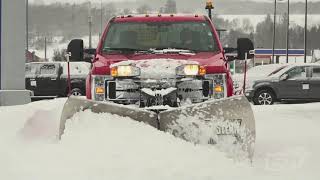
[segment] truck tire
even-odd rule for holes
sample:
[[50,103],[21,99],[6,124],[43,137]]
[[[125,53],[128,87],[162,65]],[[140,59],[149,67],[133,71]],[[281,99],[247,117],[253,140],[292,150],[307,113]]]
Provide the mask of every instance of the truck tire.
[[253,101],[255,105],[270,105],[274,104],[275,100],[275,96],[273,92],[271,90],[265,89],[261,89],[263,90],[260,90],[256,93],[255,94],[253,98]]
[[81,89],[77,88],[75,88],[71,90],[71,95],[74,96],[83,96],[84,94]]

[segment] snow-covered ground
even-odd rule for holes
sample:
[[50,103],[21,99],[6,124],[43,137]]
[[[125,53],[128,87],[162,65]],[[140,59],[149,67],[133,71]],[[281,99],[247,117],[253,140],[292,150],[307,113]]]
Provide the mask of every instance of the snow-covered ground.
[[28,105],[8,107],[0,107],[0,179],[13,180],[69,180],[136,179],[187,180],[191,179],[208,180],[216,179],[237,180],[263,179],[270,180],[316,180],[320,179],[319,165],[320,159],[320,118],[320,103],[291,105],[285,104],[270,106],[253,106],[256,119],[257,133],[257,139],[255,156],[252,164],[245,162],[237,162],[226,157],[224,153],[217,151],[213,146],[198,146],[173,137],[143,124],[119,116],[108,114],[94,114],[88,111],[83,112],[77,115],[74,121],[67,123],[66,132],[61,141],[56,141],[52,136],[57,128],[57,124],[65,99],[56,99],[56,100],[36,102]]

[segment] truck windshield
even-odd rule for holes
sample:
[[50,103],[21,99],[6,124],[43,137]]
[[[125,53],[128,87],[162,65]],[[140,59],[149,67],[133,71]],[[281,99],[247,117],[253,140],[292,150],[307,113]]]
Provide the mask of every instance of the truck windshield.
[[107,34],[103,47],[103,52],[108,52],[114,50],[124,50],[128,51],[132,50],[137,51],[146,51],[152,49],[158,50],[167,49],[175,49],[188,50],[196,52],[216,52],[220,51],[217,41],[208,23],[204,22],[133,22],[128,22],[124,23],[112,23]]

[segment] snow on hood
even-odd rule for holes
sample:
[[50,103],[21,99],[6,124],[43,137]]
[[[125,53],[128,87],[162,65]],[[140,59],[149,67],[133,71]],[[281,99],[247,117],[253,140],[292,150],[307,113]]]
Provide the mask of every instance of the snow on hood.
[[143,79],[162,79],[175,78],[176,74],[176,68],[182,65],[189,64],[199,64],[199,63],[195,61],[185,60],[163,59],[151,59],[147,60],[142,60],[136,61],[130,60],[126,61],[122,61],[118,63],[112,64],[111,67],[113,67],[123,65],[132,65],[140,68],[141,69],[141,73],[140,77]]

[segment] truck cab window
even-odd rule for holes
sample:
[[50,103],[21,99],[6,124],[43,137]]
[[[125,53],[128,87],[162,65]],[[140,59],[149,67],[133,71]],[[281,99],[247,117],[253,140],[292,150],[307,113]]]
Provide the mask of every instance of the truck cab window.
[[161,49],[165,49],[169,48],[176,49],[185,49],[194,51],[199,52],[216,52],[220,50],[217,44],[217,40],[209,25],[205,22],[140,22],[127,22],[125,23],[113,23],[110,27],[105,40],[103,49],[134,49],[138,50]]

